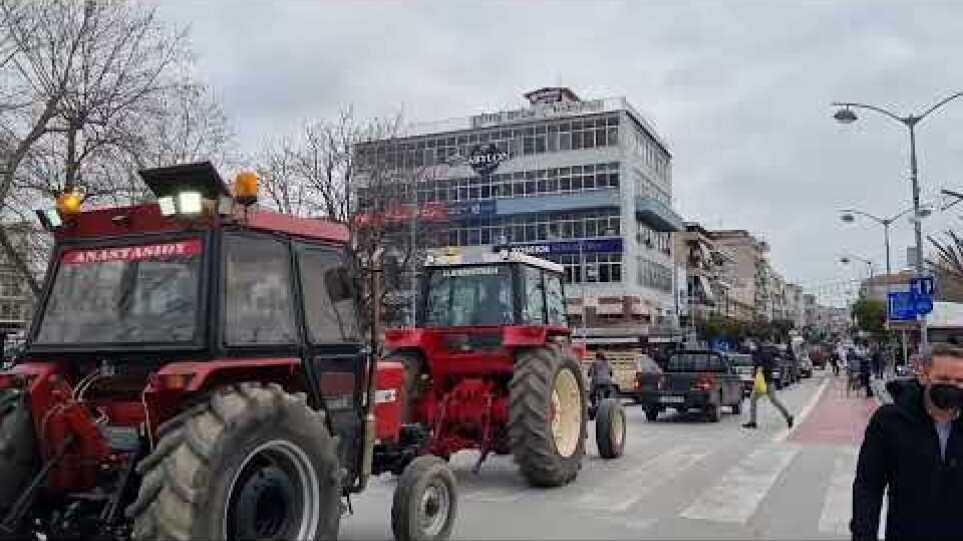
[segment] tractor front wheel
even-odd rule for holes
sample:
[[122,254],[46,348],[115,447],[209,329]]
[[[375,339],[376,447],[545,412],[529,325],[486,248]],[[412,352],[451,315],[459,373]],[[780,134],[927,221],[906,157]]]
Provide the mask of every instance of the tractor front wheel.
[[618,399],[606,398],[601,403],[598,410],[598,415],[595,422],[596,442],[600,456],[605,459],[614,459],[622,456],[624,449],[626,430],[625,414],[622,404]]
[[514,458],[525,478],[533,485],[546,487],[559,486],[574,480],[581,465],[586,435],[586,421],[585,386],[580,367],[575,358],[559,348],[544,347],[521,351],[515,359],[514,372],[509,388],[509,439]]
[[138,471],[143,477],[137,500],[126,510],[134,519],[133,538],[139,539],[333,539],[337,537],[340,515],[341,484],[335,441],[328,432],[323,413],[309,408],[303,394],[289,395],[280,386],[246,383],[217,390],[209,401],[172,419],[158,429],[159,440],[153,452],[138,465]]
[[457,513],[457,501],[456,480],[451,470],[445,461],[435,456],[421,456],[412,461],[405,469],[398,481],[393,498],[391,513],[391,522],[393,534],[396,541],[437,541],[449,539]]

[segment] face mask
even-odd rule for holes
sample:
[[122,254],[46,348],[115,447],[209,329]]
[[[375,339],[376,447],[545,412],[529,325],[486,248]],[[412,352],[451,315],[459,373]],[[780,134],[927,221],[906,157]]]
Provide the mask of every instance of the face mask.
[[934,384],[929,387],[928,391],[931,402],[938,408],[944,410],[953,410],[960,409],[963,404],[963,390],[956,386],[947,384]]

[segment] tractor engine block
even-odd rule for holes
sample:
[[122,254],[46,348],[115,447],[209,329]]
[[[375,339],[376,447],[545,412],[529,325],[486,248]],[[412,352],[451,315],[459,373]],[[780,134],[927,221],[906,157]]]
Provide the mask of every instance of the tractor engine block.
[[453,453],[463,449],[480,449],[483,453],[491,449],[503,434],[508,421],[508,393],[504,386],[494,381],[480,378],[468,378],[460,381],[449,390],[425,404],[426,415],[433,427],[430,445],[432,453],[442,456],[449,456]]

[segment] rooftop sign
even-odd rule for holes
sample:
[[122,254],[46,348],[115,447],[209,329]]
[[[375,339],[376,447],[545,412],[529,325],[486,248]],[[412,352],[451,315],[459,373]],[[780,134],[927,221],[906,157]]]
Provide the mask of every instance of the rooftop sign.
[[549,118],[572,116],[605,112],[605,100],[600,99],[585,101],[576,101],[538,102],[528,108],[490,113],[484,113],[471,117],[471,128],[477,128],[490,127],[504,124]]

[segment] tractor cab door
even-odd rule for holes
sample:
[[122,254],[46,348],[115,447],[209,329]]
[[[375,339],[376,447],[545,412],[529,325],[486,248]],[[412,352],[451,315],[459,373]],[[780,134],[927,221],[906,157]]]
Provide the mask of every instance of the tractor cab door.
[[330,417],[334,433],[340,437],[339,457],[343,465],[356,475],[360,469],[361,443],[363,439],[363,422],[361,405],[364,392],[365,358],[361,350],[361,339],[355,297],[342,251],[334,247],[297,243],[295,247],[296,266],[299,276],[300,297],[302,302],[305,343],[303,358],[307,378],[314,394],[322,399]]

